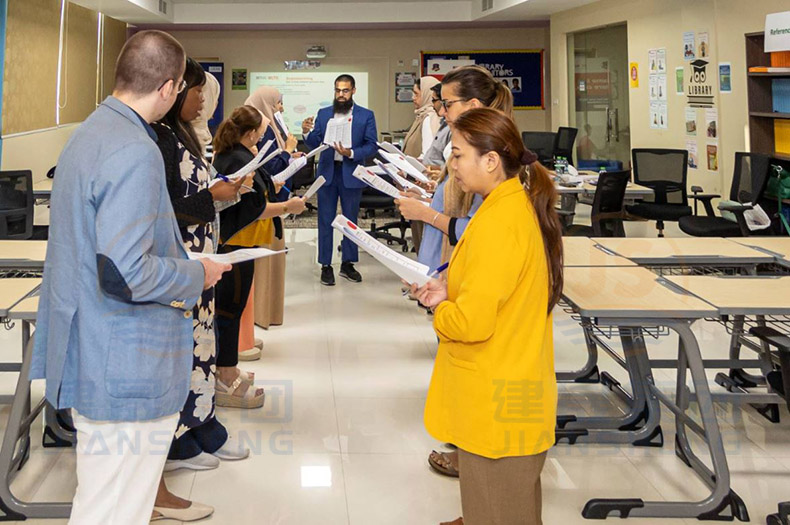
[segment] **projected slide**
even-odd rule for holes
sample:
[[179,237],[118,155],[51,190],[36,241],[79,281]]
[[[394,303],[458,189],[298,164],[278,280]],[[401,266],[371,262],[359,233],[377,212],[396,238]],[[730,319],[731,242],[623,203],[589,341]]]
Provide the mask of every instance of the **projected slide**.
[[[284,110],[284,120],[290,131],[297,137],[301,135],[301,123],[303,119],[316,115],[319,109],[332,105],[334,94],[334,80],[341,73],[335,72],[289,72],[254,72],[249,74],[250,93],[262,86],[270,86],[275,87],[283,94]],[[357,104],[368,107],[368,72],[351,72],[356,81],[357,92],[354,99]]]

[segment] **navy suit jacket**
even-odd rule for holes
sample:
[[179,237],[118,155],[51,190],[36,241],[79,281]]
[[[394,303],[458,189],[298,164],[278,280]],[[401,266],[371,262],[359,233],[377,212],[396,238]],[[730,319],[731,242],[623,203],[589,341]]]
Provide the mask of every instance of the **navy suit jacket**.
[[[356,178],[352,174],[357,167],[364,164],[366,159],[375,155],[378,150],[377,142],[378,138],[374,112],[355,104],[352,109],[352,149],[354,158],[343,157],[342,171],[344,187],[357,189],[365,187],[365,183]],[[319,110],[313,131],[304,138],[306,144],[312,149],[319,147],[323,142],[328,121],[334,117],[334,108],[330,106]],[[334,166],[335,150],[330,148],[319,155],[318,174],[326,179],[326,185],[331,184],[334,176]]]

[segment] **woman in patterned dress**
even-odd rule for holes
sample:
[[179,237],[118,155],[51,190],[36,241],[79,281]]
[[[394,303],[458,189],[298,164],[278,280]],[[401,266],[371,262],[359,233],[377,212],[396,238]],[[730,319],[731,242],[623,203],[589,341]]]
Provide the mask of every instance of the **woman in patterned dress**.
[[[205,73],[199,64],[188,58],[184,79],[187,85],[168,114],[154,126],[164,161],[168,190],[186,249],[191,252],[211,254],[215,253],[215,204],[235,201],[243,178],[234,183],[221,181],[209,187],[212,178],[200,144],[190,123],[197,116],[203,105],[202,88],[206,81]],[[180,414],[179,424],[169,453],[165,471],[181,468],[204,470],[216,468],[221,459],[229,460],[244,459],[249,455],[249,449],[233,438],[215,416],[215,402],[216,342],[214,322],[214,289],[210,288],[202,293],[193,311],[194,341],[193,364],[190,392],[185,405]],[[153,520],[171,518],[187,521],[203,518],[214,511],[210,507],[182,500],[169,492],[162,480],[155,506]]]

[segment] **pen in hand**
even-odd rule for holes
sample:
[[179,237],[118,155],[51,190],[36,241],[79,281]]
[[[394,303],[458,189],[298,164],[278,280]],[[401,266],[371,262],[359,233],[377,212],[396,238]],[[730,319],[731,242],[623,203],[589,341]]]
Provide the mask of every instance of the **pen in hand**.
[[[449,267],[449,263],[444,263],[438,267],[429,275],[429,279],[431,279],[435,278]],[[410,288],[401,295],[405,297],[410,292]]]

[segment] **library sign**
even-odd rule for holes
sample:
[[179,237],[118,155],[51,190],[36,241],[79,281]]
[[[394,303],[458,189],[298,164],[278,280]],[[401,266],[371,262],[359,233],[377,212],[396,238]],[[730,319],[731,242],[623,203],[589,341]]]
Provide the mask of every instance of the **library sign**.
[[689,80],[686,87],[686,94],[688,98],[688,105],[694,107],[712,107],[714,104],[714,89],[715,73],[709,72],[709,61],[702,59],[698,59],[689,63]]
[[780,13],[770,14],[766,16],[765,34],[765,46],[764,50],[766,53],[773,52],[790,51],[790,11]]

